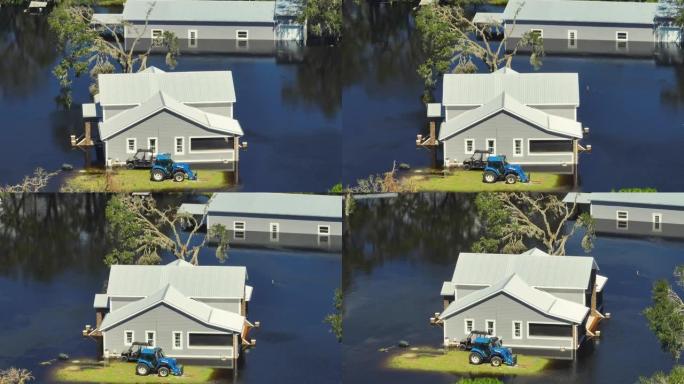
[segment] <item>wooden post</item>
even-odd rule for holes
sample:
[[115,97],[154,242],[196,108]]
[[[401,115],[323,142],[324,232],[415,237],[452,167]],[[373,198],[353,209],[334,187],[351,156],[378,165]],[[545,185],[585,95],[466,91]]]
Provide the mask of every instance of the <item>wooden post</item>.
[[85,124],[85,132],[84,142],[82,142],[86,145],[92,145],[91,132],[91,123],[90,121],[86,121]]
[[578,148],[579,144],[577,139],[573,140],[573,173],[573,188],[577,188],[578,184],[578,172],[579,154],[579,150]]
[[238,334],[234,332],[233,337],[233,354],[232,358],[233,370],[233,374],[235,378],[237,375],[237,363],[239,350],[238,347],[239,347],[238,342]]
[[591,302],[591,314],[594,315],[597,313],[596,307],[597,301],[597,296],[595,279],[592,287]]
[[436,143],[436,124],[435,120],[431,120],[429,123],[429,130],[430,140],[429,144],[434,146]]

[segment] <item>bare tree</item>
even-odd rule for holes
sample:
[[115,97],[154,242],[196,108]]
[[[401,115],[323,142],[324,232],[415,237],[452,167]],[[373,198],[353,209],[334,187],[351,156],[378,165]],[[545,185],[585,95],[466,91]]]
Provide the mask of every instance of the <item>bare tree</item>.
[[35,379],[31,372],[26,369],[22,369],[13,367],[11,367],[5,370],[0,370],[0,384],[24,384],[34,380]]
[[348,187],[347,192],[356,193],[385,193],[416,192],[417,188],[414,182],[410,179],[406,180],[399,179],[397,176],[397,166],[396,161],[393,164],[392,169],[380,175],[372,175],[364,179],[359,179],[356,186]]
[[15,185],[7,185],[3,187],[0,187],[0,193],[15,193],[34,192],[38,192],[46,188],[51,178],[57,175],[60,172],[48,172],[41,168],[37,168],[32,175],[24,177],[24,179],[19,183]]

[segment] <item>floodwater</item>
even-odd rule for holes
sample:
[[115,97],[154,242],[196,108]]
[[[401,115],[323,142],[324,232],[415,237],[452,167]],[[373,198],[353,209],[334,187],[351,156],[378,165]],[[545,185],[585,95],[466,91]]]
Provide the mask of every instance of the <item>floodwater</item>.
[[[684,159],[680,154],[684,139],[684,67],[678,57],[682,52],[655,52],[631,45],[627,50],[617,50],[615,43],[607,43],[605,47],[590,47],[606,54],[600,56],[583,54],[584,47],[566,52],[550,49],[539,71],[544,72],[579,72],[581,102],[577,119],[592,130],[583,142],[593,146],[592,153],[581,155],[579,169],[580,188],[587,191],[606,191],[627,187],[653,187],[661,191],[680,191],[684,189],[684,179],[674,176],[675,170],[684,167]],[[412,9],[414,5],[373,1],[357,3],[349,0],[345,7],[347,24],[342,49],[344,87],[342,92],[343,118],[343,179],[346,184],[354,184],[357,179],[391,169],[393,161],[408,163],[414,168],[430,167],[433,155],[426,149],[416,149],[415,138],[418,133],[427,134],[426,109],[421,100],[424,85],[415,70],[422,61],[420,39],[415,29]],[[513,60],[513,68],[521,72],[532,72],[528,57],[521,54]],[[433,93],[438,102],[441,98],[441,88]]]
[[[39,364],[56,358],[59,353],[68,353],[72,359],[94,358],[98,355],[96,341],[81,337],[81,331],[86,324],[94,324],[95,316],[92,306],[93,295],[101,291],[109,273],[101,260],[108,249],[103,239],[105,231],[104,212],[108,196],[103,194],[49,194],[9,198],[4,201],[0,219],[0,344],[0,367],[16,366],[32,370],[38,383],[50,383],[52,366]],[[250,321],[261,321],[261,329],[252,330],[251,337],[257,339],[257,346],[246,353],[236,382],[261,383],[286,382],[337,383],[340,376],[341,347],[322,319],[333,310],[333,292],[340,284],[340,254],[278,250],[243,249],[232,247],[225,265],[242,265],[247,267],[249,278],[248,283],[255,288],[249,314]],[[218,264],[213,249],[204,249],[200,257],[201,264]],[[167,203],[178,202],[180,197],[165,197]],[[232,374],[227,370],[220,376],[232,379]]]
[[[429,317],[443,308],[439,293],[442,281],[450,280],[459,252],[470,251],[470,246],[479,237],[479,228],[472,194],[415,194],[390,198],[358,201],[354,212],[348,221],[343,268],[343,286],[345,290],[345,328],[343,377],[345,382],[370,382],[407,383],[424,382],[452,384],[458,380],[457,376],[392,370],[383,366],[392,353],[402,353],[401,349],[395,347],[400,340],[406,340],[413,346],[439,347],[442,339],[441,328],[429,325]],[[604,299],[606,311],[612,314],[612,318],[601,323],[601,338],[583,346],[576,361],[557,361],[541,376],[534,378],[506,377],[506,383],[635,383],[640,376],[650,375],[659,370],[670,370],[675,362],[669,355],[661,351],[641,312],[651,303],[650,292],[655,280],[663,278],[673,281],[673,268],[683,262],[684,242],[645,238],[618,238],[599,235],[591,255],[595,257],[602,275],[608,276]],[[579,236],[569,241],[567,254],[583,255]],[[389,352],[377,351],[387,347],[391,348]]]
[[[234,115],[242,125],[249,148],[241,153],[239,189],[244,191],[297,192],[305,191],[322,192],[341,181],[341,94],[338,68],[339,48],[313,45],[294,55],[257,53],[236,55],[216,54],[188,54],[179,56],[176,71],[211,70],[232,70],[237,98]],[[58,83],[51,71],[60,58],[45,17],[28,15],[10,7],[1,7],[0,13],[0,127],[3,137],[0,153],[0,184],[16,183],[39,167],[51,170],[59,169],[64,162],[83,169],[87,160],[82,150],[70,148],[69,135],[83,133],[80,104],[92,102],[88,91],[90,80],[87,75],[73,82],[73,107],[66,112],[55,100],[59,93]],[[161,55],[150,58],[149,64],[168,70]]]

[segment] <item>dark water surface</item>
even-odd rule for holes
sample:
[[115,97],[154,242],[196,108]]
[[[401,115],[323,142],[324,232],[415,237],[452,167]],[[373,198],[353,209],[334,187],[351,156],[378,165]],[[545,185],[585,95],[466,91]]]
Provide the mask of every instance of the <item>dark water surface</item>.
[[[443,308],[439,294],[442,282],[451,279],[459,251],[469,251],[479,232],[472,195],[423,194],[402,196],[394,199],[360,201],[348,224],[343,269],[343,285],[345,289],[345,328],[343,377],[345,382],[413,383],[417,382],[452,383],[458,380],[456,376],[391,370],[383,366],[392,353],[402,352],[395,348],[384,354],[377,349],[395,346],[399,340],[406,340],[413,346],[440,346],[442,335],[441,328],[429,325],[429,317]],[[579,358],[575,362],[557,361],[543,375],[535,378],[509,377],[504,380],[508,383],[633,383],[642,375],[649,375],[658,370],[669,370],[674,363],[669,355],[661,351],[641,312],[651,303],[650,291],[654,281],[661,278],[673,280],[672,275],[675,266],[684,262],[684,243],[646,238],[634,239],[599,236],[591,255],[595,257],[602,274],[608,277],[604,298],[606,309],[613,317],[601,324],[601,338],[582,347]],[[584,255],[578,236],[568,243],[567,254]]]
[[[179,56],[177,71],[210,70],[232,70],[237,94],[235,113],[245,132],[244,140],[249,143],[249,149],[241,154],[239,189],[247,191],[325,191],[341,180],[341,116],[339,62],[339,49],[312,45],[293,58],[282,55],[252,55],[188,54]],[[88,91],[89,80],[88,75],[73,82],[73,108],[66,112],[54,101],[59,91],[58,82],[50,72],[60,57],[44,17],[28,15],[4,6],[0,11],[0,130],[3,136],[0,152],[0,184],[15,183],[38,167],[53,170],[68,162],[79,168],[84,167],[85,157],[82,150],[70,148],[69,135],[83,133],[80,104],[91,101]],[[152,57],[149,64],[167,70],[162,57]]]
[[[617,56],[615,43],[607,43],[605,47],[591,47],[607,54],[602,56],[577,54],[571,55],[548,54],[544,59],[540,72],[579,72],[581,102],[577,119],[592,130],[584,143],[593,145],[593,152],[580,157],[580,188],[589,191],[605,191],[625,187],[654,187],[661,191],[680,191],[684,189],[684,179],[673,175],[684,166],[684,158],[680,155],[684,140],[684,67],[673,63],[669,55],[679,56],[681,52],[670,52],[654,57],[653,50],[631,45],[628,53]],[[364,2],[358,7],[350,0],[346,5],[347,23],[342,49],[345,86],[342,93],[344,137],[343,146],[343,181],[352,184],[359,178],[390,169],[393,161],[410,163],[414,168],[431,166],[431,155],[427,150],[415,148],[416,133],[426,134],[426,110],[420,99],[423,89],[422,81],[415,71],[421,62],[420,39],[414,28],[412,4],[394,4],[382,2]],[[513,60],[513,68],[521,72],[533,71],[526,56],[520,55]],[[437,100],[441,100],[441,88],[434,93]]]
[[[97,351],[96,341],[81,337],[81,331],[86,324],[94,324],[93,295],[101,291],[109,273],[101,260],[108,249],[104,241],[104,211],[107,195],[62,194],[31,196],[6,200],[0,213],[0,337],[0,369],[12,366],[33,370],[37,383],[50,383],[50,366],[42,366],[41,362],[53,359],[61,352],[69,354],[72,359],[95,358]],[[340,284],[340,254],[231,248],[226,265],[243,265],[247,267],[250,285],[254,286],[254,295],[249,310],[249,320],[261,322],[261,327],[249,335],[257,340],[257,346],[245,354],[237,382],[262,383],[286,382],[299,383],[337,383],[340,376],[341,348],[322,319],[332,311],[333,292]],[[201,264],[218,264],[213,249],[204,249],[200,257]],[[229,370],[221,376],[231,378]]]

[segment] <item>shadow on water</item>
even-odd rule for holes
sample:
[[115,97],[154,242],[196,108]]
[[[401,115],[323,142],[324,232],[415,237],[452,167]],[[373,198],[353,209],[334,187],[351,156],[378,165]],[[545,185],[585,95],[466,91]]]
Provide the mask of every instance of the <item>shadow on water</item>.
[[[480,237],[479,220],[472,194],[411,194],[392,198],[359,200],[347,223],[344,243],[343,284],[345,291],[345,339],[343,348],[345,381],[364,383],[378,382],[409,383],[421,382],[454,383],[458,376],[395,370],[386,367],[387,360],[397,349],[384,354],[380,349],[398,345],[398,340],[406,340],[413,346],[439,347],[442,337],[441,328],[429,326],[428,317],[441,309],[440,288],[443,281],[450,280],[459,253],[471,251],[472,243]],[[655,280],[663,278],[672,280],[675,266],[682,263],[684,242],[649,238],[621,238],[599,235],[591,254],[596,259],[602,274],[608,277],[604,304],[613,317],[601,323],[601,337],[582,346],[575,361],[554,361],[539,377],[504,377],[505,383],[631,383],[658,370],[669,370],[675,362],[661,349],[641,312],[651,304],[650,291]],[[580,246],[581,232],[569,240],[566,250],[569,255],[586,255]]]

